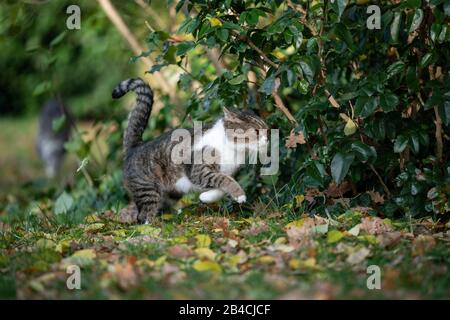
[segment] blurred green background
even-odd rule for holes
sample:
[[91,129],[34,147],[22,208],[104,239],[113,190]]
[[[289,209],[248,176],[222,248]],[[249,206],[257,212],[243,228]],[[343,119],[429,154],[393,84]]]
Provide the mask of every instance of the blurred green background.
[[[60,98],[67,104],[75,117],[80,130],[92,131],[97,122],[102,121],[106,124],[114,119],[126,119],[127,108],[119,108],[119,104],[131,106],[131,99],[112,104],[111,91],[118,82],[132,76],[144,76],[145,64],[132,59],[134,55],[130,48],[96,1],[8,1],[0,2],[0,71],[0,125],[2,129],[0,136],[0,194],[5,195],[9,188],[43,175],[42,169],[34,148],[37,126],[38,113],[45,102],[51,98]],[[146,39],[149,30],[144,22],[159,28],[171,24],[166,1],[154,1],[150,7],[146,1],[114,1],[113,3],[129,28],[140,40]],[[81,8],[81,30],[69,30],[66,25],[66,21],[70,15],[66,11],[67,7],[74,4]]]
[[[102,117],[111,110],[110,92],[112,87],[120,80],[136,73],[137,64],[130,63],[131,51],[122,38],[95,1],[3,1],[0,5],[0,44],[2,51],[0,58],[0,66],[2,73],[0,80],[1,93],[0,98],[0,107],[1,115],[34,115],[50,96],[61,95],[78,117]],[[148,31],[143,24],[145,18],[140,6],[133,1],[115,1],[126,22],[138,35]],[[80,30],[67,30],[66,20],[69,16],[65,9],[72,4],[78,4],[81,9],[81,17],[82,25]],[[166,6],[165,1],[155,1],[153,7]],[[161,9],[161,20],[164,21],[164,13]]]

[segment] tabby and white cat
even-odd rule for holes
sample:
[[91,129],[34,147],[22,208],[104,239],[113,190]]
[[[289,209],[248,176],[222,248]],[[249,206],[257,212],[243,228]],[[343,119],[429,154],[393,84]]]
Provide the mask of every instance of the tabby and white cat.
[[[129,115],[128,125],[124,135],[124,183],[138,209],[138,223],[147,223],[156,216],[168,199],[180,199],[182,195],[192,191],[200,191],[200,201],[207,203],[219,201],[226,193],[239,203],[246,202],[246,194],[240,185],[232,176],[238,169],[240,165],[235,159],[239,158],[237,153],[242,153],[249,149],[255,150],[259,146],[267,144],[267,134],[268,126],[262,119],[251,113],[228,108],[224,109],[224,116],[211,125],[202,127],[203,136],[195,142],[193,129],[187,129],[192,137],[193,145],[192,152],[199,151],[208,151],[216,156],[218,161],[210,163],[175,164],[172,158],[172,151],[177,142],[172,139],[173,130],[164,133],[151,141],[143,142],[142,135],[147,125],[153,102],[153,93],[150,87],[140,78],[124,80],[113,90],[112,98],[119,98],[132,89],[137,95],[136,103]],[[233,133],[238,129],[245,132],[249,129],[257,131],[256,139],[246,139],[244,144],[236,146]]]

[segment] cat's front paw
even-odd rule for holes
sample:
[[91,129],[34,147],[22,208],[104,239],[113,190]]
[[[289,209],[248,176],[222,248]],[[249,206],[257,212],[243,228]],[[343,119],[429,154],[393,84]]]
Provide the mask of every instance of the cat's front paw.
[[245,195],[241,195],[236,198],[235,199],[236,202],[240,204],[243,203],[245,203],[247,199],[246,200],[246,195],[244,194]]
[[218,201],[223,197],[224,193],[222,190],[218,189],[211,189],[213,190],[206,191],[200,194],[200,195],[199,199],[204,203],[213,203]]

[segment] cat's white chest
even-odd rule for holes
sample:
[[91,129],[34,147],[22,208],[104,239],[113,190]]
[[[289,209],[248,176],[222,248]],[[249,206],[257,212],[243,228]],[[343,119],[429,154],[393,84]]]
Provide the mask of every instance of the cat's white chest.
[[228,175],[233,175],[239,167],[239,158],[235,149],[227,142],[224,125],[222,120],[219,120],[211,129],[207,131],[199,142],[194,146],[195,150],[202,150],[205,146],[211,147],[218,151],[219,155],[219,160],[217,164],[220,165],[220,172],[224,173]]
[[228,175],[233,175],[236,171],[238,169],[239,165],[236,153],[231,150],[227,148],[223,148],[223,150],[221,150],[220,165],[220,171]]

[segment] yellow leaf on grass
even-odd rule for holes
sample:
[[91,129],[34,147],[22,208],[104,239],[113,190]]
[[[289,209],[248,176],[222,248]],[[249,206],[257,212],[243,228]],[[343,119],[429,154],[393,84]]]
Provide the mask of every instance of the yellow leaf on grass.
[[298,219],[300,220],[296,220],[289,223],[285,226],[287,229],[291,227],[301,227],[304,223],[305,222],[304,219]]
[[345,235],[341,232],[337,230],[332,230],[328,232],[327,237],[327,242],[329,243],[333,243],[337,242],[343,238],[344,236]]
[[29,285],[34,291],[39,292],[43,292],[45,289],[44,285],[40,282],[35,280],[33,280],[29,282]]
[[141,267],[145,267],[152,268],[155,266],[155,261],[145,258],[146,259],[141,259],[137,260],[136,264]]
[[356,225],[348,231],[348,233],[354,236],[358,236],[360,231],[360,229],[359,225],[360,224]]
[[114,236],[119,237],[125,237],[126,235],[126,231],[128,230],[122,229],[116,229],[118,230],[113,230],[112,233]]
[[311,257],[305,260],[293,259],[289,260],[288,264],[291,269],[309,268],[315,268],[316,266],[316,259]]
[[165,255],[163,256],[162,256],[155,260],[154,265],[159,267],[160,266],[164,264],[166,262],[167,258]]
[[71,240],[69,240],[65,239],[67,240],[62,240],[56,245],[55,250],[57,252],[62,253],[66,251],[70,246]]
[[288,264],[291,269],[296,269],[300,268],[301,264],[301,261],[298,259],[292,259],[290,260],[289,260]]
[[296,207],[298,207],[304,202],[305,198],[305,196],[303,195],[296,195],[295,198]]
[[233,229],[229,232],[235,235],[239,235],[239,230],[237,229]]
[[92,249],[82,249],[84,250],[79,250],[75,252],[72,256],[73,257],[79,257],[89,259],[94,259],[96,256],[96,254],[94,250]]
[[96,254],[94,250],[92,249],[84,249],[82,250],[77,251],[72,255],[62,260],[60,266],[61,269],[66,270],[68,266],[72,265],[76,265],[80,267],[88,266],[89,265],[93,264],[93,260],[96,258]]
[[97,214],[92,214],[90,215],[85,217],[85,219],[84,219],[86,223],[93,223],[99,221],[100,219]]
[[196,239],[196,244],[197,248],[206,248],[210,246],[211,242],[211,238],[207,235],[200,234],[195,237]]
[[166,261],[167,260],[167,256],[164,255],[155,260],[155,266],[159,266],[163,265]]
[[104,224],[102,223],[94,223],[89,225],[85,228],[86,233],[87,232],[94,232],[100,230],[104,227]]
[[54,241],[48,239],[42,238],[35,243],[35,248],[38,249],[51,249],[55,248],[56,245],[55,245]]
[[304,261],[303,260],[303,265],[308,268],[314,268],[316,265],[316,259],[311,257],[312,258],[309,258]]
[[263,264],[270,264],[275,262],[275,261],[274,257],[267,255],[263,256],[262,256],[258,258],[258,261]]
[[284,237],[280,237],[276,239],[274,243],[277,244],[285,244],[287,241],[288,240]]
[[212,27],[219,26],[223,25],[222,24],[222,23],[218,18],[212,17],[213,18],[209,18],[209,21]]
[[187,243],[188,241],[188,239],[186,237],[182,236],[176,236],[178,237],[174,237],[171,242],[173,244],[178,244]]
[[215,260],[214,259],[216,255],[211,249],[207,248],[199,248],[195,249],[195,251],[196,255],[200,258],[206,258],[211,260]]
[[214,261],[208,260],[204,261],[198,260],[193,264],[193,269],[200,272],[209,271],[216,273],[221,273],[222,271],[222,269],[218,263]]
[[358,236],[358,239],[361,240],[369,242],[371,244],[377,244],[377,239],[374,235],[368,234],[370,235],[366,235]]
[[242,259],[241,256],[237,255],[231,255],[233,256],[229,256],[226,260],[226,261],[230,266],[235,267],[240,263]]
[[292,246],[284,244],[277,244],[274,246],[275,250],[280,251],[285,253],[289,253],[295,250],[296,249]]
[[168,220],[172,220],[173,218],[173,214],[164,214],[160,217],[162,217],[162,219],[167,221]]
[[136,230],[142,235],[147,235],[152,237],[156,237],[161,233],[161,229],[159,228],[153,227],[149,225],[140,225],[136,227]]

